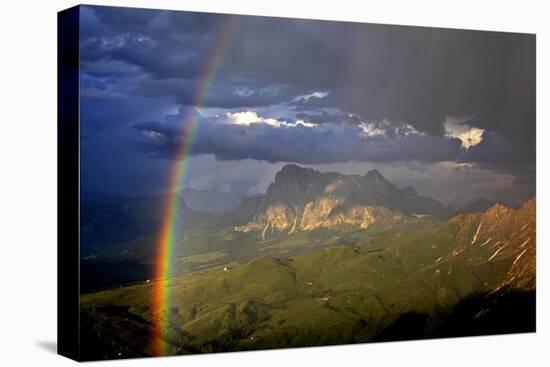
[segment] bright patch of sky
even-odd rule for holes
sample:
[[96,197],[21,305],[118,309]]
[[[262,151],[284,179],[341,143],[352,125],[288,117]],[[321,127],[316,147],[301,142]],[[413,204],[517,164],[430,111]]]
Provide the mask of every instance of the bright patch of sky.
[[254,111],[242,111],[240,112],[227,112],[226,115],[227,118],[226,123],[237,125],[249,126],[255,124],[264,124],[269,125],[275,127],[295,127],[299,125],[306,127],[314,127],[318,125],[312,123],[306,122],[302,120],[297,120],[294,122],[288,122],[272,118],[268,118],[260,116]]
[[362,135],[366,137],[370,137],[382,135],[385,135],[386,131],[376,126],[374,123],[363,122],[359,124],[359,128],[361,129],[362,133]]
[[294,102],[303,101],[308,101],[313,98],[316,98],[320,99],[324,98],[329,95],[329,93],[325,91],[316,91],[309,94],[303,95],[298,96],[293,99]]
[[462,143],[462,148],[468,149],[473,146],[477,145],[482,142],[483,138],[484,129],[473,127],[467,124],[468,119],[459,119],[452,117],[448,117],[444,123],[445,132],[447,137],[459,139]]

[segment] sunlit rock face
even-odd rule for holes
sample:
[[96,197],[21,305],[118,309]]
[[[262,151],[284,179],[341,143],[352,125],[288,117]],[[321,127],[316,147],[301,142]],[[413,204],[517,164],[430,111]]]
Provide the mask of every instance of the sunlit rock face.
[[536,286],[536,209],[535,198],[531,198],[520,208],[516,209],[507,207],[501,204],[495,204],[483,213],[459,215],[451,219],[449,223],[458,225],[461,232],[467,232],[469,228],[474,228],[473,236],[455,249],[451,255],[455,256],[469,250],[483,249],[489,251],[486,258],[473,259],[483,263],[498,264],[504,264],[507,270],[497,281],[494,292],[510,289],[517,289],[525,291],[535,290]]
[[320,228],[329,228],[340,225],[351,225],[366,228],[379,221],[397,221],[408,215],[421,214],[442,217],[448,216],[449,211],[436,200],[418,195],[412,187],[400,189],[384,178],[378,170],[370,170],[364,175],[344,175],[332,172],[324,173],[294,165],[287,165],[278,172],[273,183],[269,186],[256,214],[250,222],[236,229],[245,232],[258,231],[263,239],[274,233],[304,231]]

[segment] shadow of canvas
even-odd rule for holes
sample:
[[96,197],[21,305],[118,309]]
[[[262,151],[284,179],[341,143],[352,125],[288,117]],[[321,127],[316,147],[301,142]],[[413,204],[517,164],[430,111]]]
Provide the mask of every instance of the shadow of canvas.
[[55,341],[37,341],[36,344],[45,350],[52,353],[57,354],[57,342]]

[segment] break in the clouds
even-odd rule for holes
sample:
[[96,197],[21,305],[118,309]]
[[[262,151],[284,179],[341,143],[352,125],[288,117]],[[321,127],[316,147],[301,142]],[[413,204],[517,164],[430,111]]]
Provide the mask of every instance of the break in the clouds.
[[477,145],[482,142],[484,130],[476,127],[472,127],[467,124],[467,119],[462,120],[450,117],[448,117],[444,123],[444,127],[446,132],[446,136],[459,139],[462,143],[462,147],[468,149],[473,146]]
[[305,164],[318,164],[353,161],[388,162],[407,160],[426,162],[454,160],[460,152],[460,140],[434,136],[418,132],[408,125],[394,126],[387,123],[375,125],[344,125],[336,123],[318,125],[300,120],[286,120],[263,117],[252,111],[233,112],[223,116],[207,118],[192,110],[182,111],[177,115],[172,115],[163,122],[144,122],[134,125],[142,137],[137,144],[138,149],[156,158],[182,159],[176,155],[182,140],[187,138],[178,126],[169,121],[187,121],[190,113],[196,116],[198,128],[194,135],[190,152],[192,155],[211,154],[220,160],[229,160],[252,159],[270,162],[291,162]]
[[[355,23],[88,6],[82,6],[80,27],[81,103],[83,111],[88,111],[83,136],[93,149],[83,151],[83,157],[101,178],[102,171],[116,173],[117,156],[131,156],[136,166],[150,167],[157,164],[153,174],[136,182],[129,174],[127,186],[136,189],[143,183],[143,191],[162,190],[163,173],[176,157],[176,148],[183,138],[180,131],[188,113],[197,114],[198,125],[191,150],[192,157],[209,156],[220,162],[253,160],[272,165],[292,162],[309,165],[396,164],[406,167],[415,164],[436,166],[445,162],[482,169],[485,175],[509,175],[534,194],[535,135],[535,35]],[[100,165],[101,147],[118,139],[118,148],[127,150]],[[237,25],[220,52],[215,50],[230,18]],[[200,106],[190,107],[205,80],[209,81]],[[205,65],[216,65],[215,72],[204,75]],[[222,56],[212,61],[213,54]]]
[[325,98],[330,93],[323,91],[316,91],[309,94],[296,96],[293,100],[295,102],[302,101],[306,101],[306,102],[313,98],[319,98],[317,99]]
[[268,118],[260,116],[256,112],[252,111],[241,111],[239,112],[227,112],[225,117],[224,122],[232,125],[249,126],[255,124],[263,124],[268,125],[274,127],[296,127],[299,125],[311,128],[317,126],[316,124],[303,121],[305,120],[296,120],[293,122],[289,122],[272,118]]

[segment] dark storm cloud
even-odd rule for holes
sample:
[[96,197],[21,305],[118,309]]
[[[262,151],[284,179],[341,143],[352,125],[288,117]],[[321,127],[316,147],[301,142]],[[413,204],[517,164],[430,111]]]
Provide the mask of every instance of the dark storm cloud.
[[[405,160],[414,160],[424,162],[429,162],[454,159],[460,151],[460,140],[427,135],[413,134],[390,138],[384,135],[379,135],[370,137],[362,135],[362,131],[358,127],[329,124],[319,127],[307,127],[300,125],[293,127],[278,127],[260,123],[246,126],[223,123],[213,119],[201,119],[193,142],[191,154],[212,154],[219,160],[233,160],[252,159],[273,162],[292,162],[306,164],[316,164],[355,161],[386,162]],[[142,139],[138,142],[138,148],[156,158],[181,159],[176,156],[177,147],[183,138],[181,129],[169,123],[151,122],[143,122],[133,126],[141,132]]]
[[[204,67],[208,64],[218,38],[228,21],[227,16],[185,12],[147,11],[136,9],[124,9],[120,12],[108,7],[85,7],[83,13],[85,20],[81,37],[81,62],[83,70],[89,79],[96,78],[103,82],[106,76],[114,76],[108,81],[113,89],[122,90],[128,97],[139,96],[165,97],[184,106],[191,103],[198,88],[204,81]],[[267,83],[253,73],[237,73],[223,70],[225,63],[221,61],[220,68],[216,74],[208,75],[211,79],[207,93],[203,101],[203,106],[226,108],[265,106],[285,102],[303,91],[299,85],[287,85],[276,82]],[[230,61],[231,57],[227,55],[222,61]],[[133,17],[134,12],[138,15]]]
[[[308,164],[343,162],[451,162],[472,164],[490,172],[511,174],[522,185],[534,188],[535,140],[535,39],[534,35],[334,22],[238,16],[237,27],[220,60],[216,73],[212,75],[201,107],[218,108],[220,113],[242,111],[270,111],[289,124],[301,120],[319,125],[315,127],[275,127],[265,124],[245,126],[229,125],[218,119],[203,117],[192,150],[193,155],[213,154],[218,160],[243,160],[248,158],[272,162],[294,162]],[[228,16],[211,14],[103,7],[83,7],[81,14],[81,91],[85,139],[93,139],[97,135],[109,136],[115,130],[124,147],[138,148],[145,153],[135,158],[135,167],[150,165],[150,158],[173,158],[174,149],[182,137],[176,124],[167,121],[135,124],[136,121],[157,121],[176,107],[190,105],[203,83],[204,70],[228,20]],[[447,116],[467,121],[468,126],[484,129],[481,142],[466,149],[460,146],[460,140],[447,137],[444,125]],[[322,97],[298,98],[314,94]],[[111,144],[116,138],[110,138],[104,145]]]
[[[378,25],[240,16],[236,33],[226,52],[220,71],[228,83],[244,76],[263,83],[296,86],[303,90],[327,90],[331,92],[331,100],[340,110],[353,112],[370,119],[386,119],[412,124],[416,129],[436,135],[443,135],[442,123],[446,115],[475,116],[476,126],[493,131],[512,140],[532,140],[534,136],[535,100],[535,39],[533,35]],[[90,36],[83,49],[84,60],[102,58],[117,59],[140,67],[154,79],[192,79],[197,77],[212,45],[227,19],[222,15],[130,9],[113,11],[111,7],[92,8],[98,20],[108,27],[113,45],[105,44],[105,39]],[[328,100],[310,100],[320,105]],[[141,88],[155,88],[146,82]],[[179,93],[170,87],[166,93]],[[281,102],[275,95],[272,103]],[[182,95],[191,93],[183,88]],[[243,105],[242,101],[236,100],[237,105]],[[219,102],[210,104],[231,105]]]
[[[189,177],[198,187],[223,182],[231,187],[245,186],[254,192],[264,192],[278,168],[289,162],[360,173],[375,166],[397,184],[413,185],[426,195],[434,195],[447,203],[465,203],[481,195],[494,199],[520,202],[535,194],[535,37],[531,35],[272,18],[238,16],[236,29],[210,78],[200,110],[206,117],[196,116],[200,121],[191,152],[197,167]],[[142,193],[164,191],[176,147],[182,140],[181,123],[186,117],[173,111],[191,103],[205,80],[204,70],[218,40],[222,37],[229,17],[224,15],[123,8],[83,6],[80,25],[82,182],[89,189]],[[484,129],[479,142],[464,149],[459,139],[446,136],[445,121],[451,117],[455,121],[465,121],[468,127]],[[228,124],[226,113],[253,111],[264,119],[277,118],[282,126],[276,127],[264,122],[242,125]],[[298,121],[317,125],[288,127]]]
[[470,163],[475,163],[484,168],[517,174],[518,175],[526,174],[533,175],[535,168],[535,152],[532,146],[520,140],[513,142],[509,139],[492,132],[484,132],[482,142],[463,151],[457,156],[456,161]]
[[534,137],[535,39],[533,35],[411,27],[254,18],[242,26],[247,30],[231,50],[239,65],[232,66],[237,70],[244,64],[248,70],[256,70],[258,75],[284,83],[298,83],[312,88],[329,90],[337,106],[342,110],[357,113],[369,119],[386,119],[409,123],[419,130],[435,134],[443,134],[442,123],[446,115],[465,116],[476,116],[476,126],[489,129],[509,138],[528,140]]
[[[117,62],[140,70],[142,79],[129,81],[134,91],[149,95],[148,86],[153,85],[140,82],[151,80],[178,79],[189,84],[200,75],[204,63],[217,34],[226,21],[224,17],[190,13],[126,8],[90,7],[84,6],[82,12],[81,44],[80,51],[81,61],[84,70],[90,75],[96,75],[97,71],[94,64],[100,62]],[[174,90],[168,90],[164,95],[174,94]],[[183,84],[178,92],[186,91]]]
[[[229,83],[222,81],[214,80],[209,86],[206,96],[205,102],[200,106],[232,109],[233,108],[255,108],[285,103],[288,99],[290,94],[289,87],[282,85],[275,84],[269,85],[261,85],[256,82],[235,82]],[[199,88],[200,80],[167,78],[165,79],[148,79],[140,82],[139,86],[135,86],[135,93],[139,95],[158,97],[167,95],[172,96],[174,101],[181,105],[188,105],[192,102],[197,89]]]

